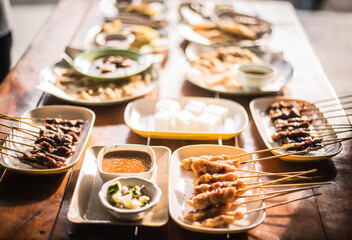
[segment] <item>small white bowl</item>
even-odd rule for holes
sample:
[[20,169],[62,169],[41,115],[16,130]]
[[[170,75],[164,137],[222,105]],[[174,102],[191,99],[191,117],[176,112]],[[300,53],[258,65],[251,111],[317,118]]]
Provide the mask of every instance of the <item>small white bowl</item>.
[[103,33],[98,34],[95,39],[95,41],[99,46],[109,48],[128,49],[135,39],[134,35],[128,32],[124,32],[113,34],[108,34],[103,32]]
[[[119,144],[121,145],[116,145],[106,146],[100,150],[97,161],[98,161],[97,165],[99,174],[103,181],[108,181],[117,177],[125,177],[132,176],[141,177],[145,178],[150,179],[154,170],[156,167],[156,158],[154,150],[149,146],[144,145],[132,144]],[[109,152],[113,152],[115,151],[137,151],[144,152],[149,154],[151,158],[152,164],[151,168],[147,171],[138,173],[109,173],[102,170],[102,166],[101,166],[104,155]]]
[[259,64],[242,64],[244,65],[239,65],[237,69],[238,79],[244,91],[249,92],[251,92],[261,90],[261,88],[266,86],[267,85],[273,80],[277,73],[276,69],[269,65]]
[[[160,200],[162,192],[158,186],[154,183],[146,179],[139,177],[120,177],[111,180],[105,183],[101,188],[98,194],[101,202],[111,214],[118,218],[122,220],[130,221],[134,221],[142,219]],[[148,204],[143,207],[136,209],[121,209],[113,206],[108,202],[107,197],[107,192],[109,185],[118,180],[122,186],[142,186],[144,185],[146,189],[151,200]]]

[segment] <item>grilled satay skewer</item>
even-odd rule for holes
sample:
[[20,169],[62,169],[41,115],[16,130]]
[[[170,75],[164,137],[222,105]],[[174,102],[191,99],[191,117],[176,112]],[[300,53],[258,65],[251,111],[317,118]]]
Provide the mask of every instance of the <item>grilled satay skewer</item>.
[[191,170],[191,167],[194,160],[201,159],[205,159],[211,161],[220,161],[231,160],[245,156],[274,150],[281,149],[289,148],[295,146],[292,144],[288,144],[286,145],[285,145],[269,149],[258,150],[256,151],[245,153],[238,154],[229,156],[227,155],[202,155],[198,157],[190,157],[182,159],[181,164],[184,170]]
[[[270,205],[263,207],[251,210],[248,211],[243,213],[243,212],[238,211],[226,212],[226,208],[223,210],[217,212],[221,214],[219,215],[215,215],[215,217],[206,218],[206,219],[200,222],[196,221],[193,222],[192,225],[197,227],[201,227],[212,228],[222,226],[233,223],[233,222],[237,220],[241,220],[244,216],[245,215],[255,212],[264,210],[270,208],[286,204],[296,201],[320,195],[322,194],[313,194],[307,196],[296,198],[279,203]],[[219,209],[214,209],[217,210]],[[220,213],[225,213],[223,214]]]
[[265,183],[261,183],[251,187],[245,188],[229,187],[225,186],[224,188],[211,189],[211,185],[208,185],[210,191],[204,192],[197,195],[191,199],[187,201],[187,204],[196,209],[201,209],[199,210],[205,209],[213,205],[220,205],[233,202],[237,199],[239,195],[243,194],[247,190],[274,183],[282,181],[298,176],[318,171],[315,169],[307,171],[303,171],[300,173],[274,180],[269,181]]

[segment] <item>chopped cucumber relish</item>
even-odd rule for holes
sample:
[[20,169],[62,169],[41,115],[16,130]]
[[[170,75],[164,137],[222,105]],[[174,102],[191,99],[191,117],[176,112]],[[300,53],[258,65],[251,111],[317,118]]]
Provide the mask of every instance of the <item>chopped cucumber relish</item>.
[[144,186],[122,186],[120,182],[118,181],[117,181],[113,183],[108,187],[107,196],[108,202],[112,205],[119,208],[124,209],[135,209],[140,208],[144,206],[150,202],[150,197],[144,194],[146,190]]

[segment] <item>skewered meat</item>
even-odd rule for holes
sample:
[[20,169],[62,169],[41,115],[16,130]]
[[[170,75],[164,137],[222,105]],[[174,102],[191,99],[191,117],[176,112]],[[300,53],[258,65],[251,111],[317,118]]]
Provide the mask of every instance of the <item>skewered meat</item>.
[[70,132],[72,132],[76,134],[76,135],[80,135],[82,131],[82,129],[78,127],[70,127],[63,125],[58,125],[46,124],[44,125],[45,129],[49,129],[56,132],[59,132],[60,129],[64,134],[66,134]]
[[43,153],[37,152],[26,152],[22,157],[18,157],[21,162],[26,163],[36,168],[46,169],[49,168],[57,168],[62,167],[67,165],[50,157]]
[[199,157],[192,157],[186,158],[181,161],[181,166],[186,170],[191,170],[191,168],[193,161],[202,159],[205,160],[211,161],[228,160],[229,158],[229,156],[225,155],[219,155],[215,156],[211,155],[203,155]]
[[45,122],[49,124],[60,125],[65,126],[65,125],[69,127],[77,127],[82,128],[84,121],[80,119],[74,120],[69,120],[58,118],[47,118],[46,117]]
[[286,138],[281,141],[280,140],[280,144],[294,144],[294,146],[286,149],[288,151],[299,151],[307,149],[312,150],[317,150],[323,147],[322,146],[321,144],[323,140],[322,138],[313,138],[309,136],[310,137],[302,137],[294,139],[292,139]]
[[236,171],[239,163],[238,160],[234,160],[227,162],[214,162],[206,160],[198,159],[200,160],[195,160],[192,165],[192,169],[196,177],[200,177],[202,175],[206,173],[213,174],[219,174]]
[[276,129],[277,133],[279,131],[283,131],[287,129],[290,130],[298,129],[301,128],[309,130],[307,129],[310,127],[310,123],[307,121],[304,121],[300,122],[292,122],[280,124],[281,123],[275,124]]
[[222,215],[207,219],[201,222],[193,222],[192,225],[195,226],[200,227],[213,228],[227,225],[228,224],[232,223],[237,220],[239,220],[243,218],[243,214],[240,212],[237,211],[231,215]]
[[313,122],[313,119],[309,117],[305,116],[301,116],[303,117],[289,118],[285,120],[286,119],[276,119],[278,120],[274,121],[274,124],[285,124],[293,122],[303,122],[305,121],[311,123]]
[[32,151],[28,151],[21,156],[19,159],[21,162],[26,163],[36,168],[46,169],[51,168],[57,168],[61,167],[66,166],[65,162],[69,156],[71,156],[74,152],[72,149],[73,145],[78,141],[78,135],[81,133],[84,121],[82,120],[66,120],[58,118],[53,118],[51,119],[46,119],[45,122],[44,128],[39,131],[39,135],[35,141],[35,144]]
[[203,210],[198,210],[192,211],[194,210],[187,212],[184,216],[184,220],[190,220],[194,222],[195,221],[201,221],[210,218],[216,217],[216,216],[225,214],[229,210],[232,205],[231,203],[226,203],[226,204],[211,208]]
[[208,192],[202,193],[192,198],[191,200],[187,201],[187,205],[188,204],[196,209],[201,209],[199,210],[205,209],[214,205],[220,205],[233,202],[238,198],[237,191],[238,190],[234,187],[230,187],[226,188],[216,189]]
[[212,175],[208,173],[204,174],[199,177],[194,179],[194,186],[204,183],[223,182],[228,181],[236,181],[238,177],[236,173],[232,172],[228,172],[230,173],[222,174],[214,174]]
[[242,180],[238,180],[236,181],[218,182],[217,182],[210,184],[201,184],[194,187],[194,191],[193,191],[195,196],[200,194],[203,193],[214,190],[215,189],[226,188],[231,187],[235,187],[238,191],[245,188],[246,186],[246,185]]
[[33,150],[41,152],[48,152],[55,155],[68,158],[67,157],[71,156],[74,152],[73,150],[68,148],[64,146],[60,146],[54,147],[49,143],[45,141],[42,141],[34,146]]
[[287,119],[292,118],[301,117],[300,111],[295,108],[289,109],[283,108],[285,109],[281,109],[271,110],[269,112],[269,117],[272,121],[273,122],[278,119]]
[[271,137],[273,141],[277,142],[278,141],[285,138],[294,139],[300,137],[306,137],[310,136],[310,132],[299,129],[295,129],[294,131],[287,131],[289,130],[274,133]]

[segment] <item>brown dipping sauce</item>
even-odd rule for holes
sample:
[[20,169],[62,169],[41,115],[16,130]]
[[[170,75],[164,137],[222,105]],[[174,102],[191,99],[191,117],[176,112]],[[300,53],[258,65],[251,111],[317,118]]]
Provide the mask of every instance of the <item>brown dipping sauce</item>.
[[148,153],[140,151],[113,151],[106,153],[103,157],[101,167],[104,172],[113,173],[138,173],[148,171],[152,168],[152,161],[151,157]]
[[268,72],[261,71],[251,70],[243,70],[245,73],[259,75],[264,75],[270,73]]

